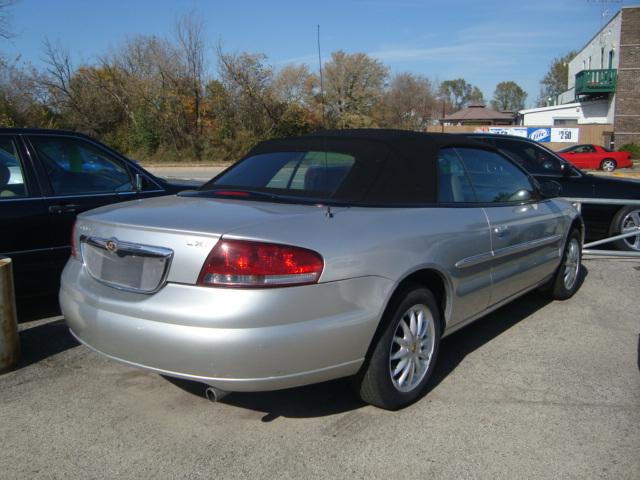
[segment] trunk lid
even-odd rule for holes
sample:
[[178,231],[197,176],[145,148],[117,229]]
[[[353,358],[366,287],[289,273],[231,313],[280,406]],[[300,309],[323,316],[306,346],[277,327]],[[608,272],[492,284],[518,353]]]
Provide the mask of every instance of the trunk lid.
[[[128,202],[99,208],[79,215],[76,227],[76,240],[81,247],[84,262],[93,277],[113,287],[145,293],[152,293],[158,288],[151,288],[156,282],[160,287],[165,281],[191,284],[195,284],[203,264],[214,245],[223,234],[251,225],[303,215],[323,215],[322,210],[312,205],[306,205],[194,197],[169,196]],[[143,262],[139,258],[159,249],[171,250],[171,255],[163,255],[167,271],[157,258]]]

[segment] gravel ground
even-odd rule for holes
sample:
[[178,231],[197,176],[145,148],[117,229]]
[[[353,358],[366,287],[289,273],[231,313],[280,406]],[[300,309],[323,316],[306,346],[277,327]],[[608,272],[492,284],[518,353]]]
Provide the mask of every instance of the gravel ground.
[[400,412],[388,412],[361,404],[350,394],[345,380],[278,392],[230,395],[216,405],[203,398],[203,385],[167,379],[108,360],[75,343],[59,317],[20,324],[24,359],[18,369],[0,376],[0,478],[14,479],[55,478],[296,478],[383,478],[587,479],[591,478],[640,479],[640,319],[636,305],[640,290],[640,261],[588,260],[584,285],[572,300],[549,303],[533,292],[444,340],[434,381],[427,396]]

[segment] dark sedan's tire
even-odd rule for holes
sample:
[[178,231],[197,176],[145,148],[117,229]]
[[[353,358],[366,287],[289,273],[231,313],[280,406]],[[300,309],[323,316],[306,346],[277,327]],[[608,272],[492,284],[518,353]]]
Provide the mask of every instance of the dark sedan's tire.
[[[629,206],[619,210],[614,217],[610,225],[609,234],[611,236],[619,235],[627,228],[640,226],[640,206]],[[625,251],[640,251],[640,235],[618,240],[612,243],[617,249]]]
[[382,319],[381,329],[374,339],[370,356],[359,375],[354,379],[356,391],[365,402],[385,409],[394,410],[404,407],[419,398],[430,379],[436,362],[441,332],[439,307],[431,291],[418,285],[409,285],[395,296]]
[[573,296],[580,287],[581,279],[581,268],[582,248],[580,231],[575,227],[569,234],[563,250],[563,254],[561,262],[549,284],[542,288],[542,292],[547,296],[555,300],[565,300]]
[[614,171],[617,167],[617,163],[614,159],[608,158],[607,158],[603,160],[602,161],[600,165],[601,170],[605,171],[606,172],[610,172]]

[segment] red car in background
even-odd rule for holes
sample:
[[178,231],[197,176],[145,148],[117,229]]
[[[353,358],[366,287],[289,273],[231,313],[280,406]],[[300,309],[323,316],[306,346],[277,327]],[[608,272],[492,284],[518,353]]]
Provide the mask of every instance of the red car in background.
[[601,146],[588,144],[582,144],[569,147],[558,151],[559,155],[573,164],[577,167],[585,169],[601,169],[608,172],[614,171],[617,168],[623,168],[632,167],[631,154],[625,151],[620,151],[616,152]]

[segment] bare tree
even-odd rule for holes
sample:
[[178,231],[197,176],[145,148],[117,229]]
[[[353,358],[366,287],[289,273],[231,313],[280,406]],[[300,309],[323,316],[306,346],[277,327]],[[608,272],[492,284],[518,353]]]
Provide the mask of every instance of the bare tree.
[[218,47],[219,71],[223,84],[229,91],[231,96],[240,110],[238,113],[246,120],[254,124],[261,121],[267,124],[263,127],[263,131],[272,129],[277,124],[280,117],[278,102],[274,101],[273,88],[273,70],[266,62],[266,56],[262,54],[251,54],[247,53],[235,54],[228,54],[223,52],[221,46]]
[[10,14],[9,7],[13,6],[16,2],[16,0],[0,0],[0,38],[9,39],[13,37],[13,34],[10,28]]
[[409,73],[399,73],[393,77],[383,99],[378,123],[382,126],[415,130],[422,130],[427,126],[437,103],[433,90],[433,83],[426,77]]
[[342,128],[358,126],[365,126],[371,123],[370,115],[374,107],[383,95],[383,90],[389,69],[377,60],[363,53],[348,54],[342,51],[337,51],[332,53],[331,61],[324,66],[325,90],[325,96],[329,114],[337,125]]
[[65,109],[70,109],[85,120],[88,125],[91,125],[91,116],[84,111],[78,97],[77,93],[72,86],[72,79],[74,71],[70,55],[68,51],[59,46],[55,46],[46,38],[43,43],[44,62],[47,66],[44,73],[38,77],[39,83],[48,90],[50,103],[53,108],[59,112]]
[[311,107],[310,103],[313,102],[314,91],[318,85],[317,77],[311,73],[307,65],[302,64],[300,65],[288,65],[279,70],[274,80],[274,94],[280,102],[288,104],[298,104],[304,107]]
[[198,134],[202,134],[202,98],[204,91],[205,61],[204,22],[196,14],[196,12],[192,12],[178,19],[176,26],[176,35],[181,55],[185,64],[193,98],[195,126]]

